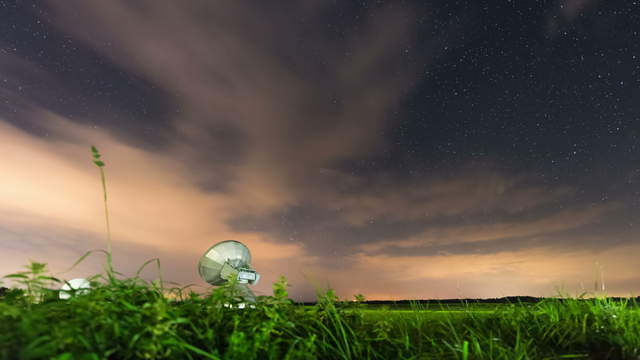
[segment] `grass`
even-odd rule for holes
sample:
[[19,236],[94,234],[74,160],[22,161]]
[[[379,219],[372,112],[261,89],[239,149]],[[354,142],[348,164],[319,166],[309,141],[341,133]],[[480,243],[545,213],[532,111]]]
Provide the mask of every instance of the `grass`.
[[[317,303],[311,306],[296,304],[289,299],[286,278],[273,283],[273,296],[259,296],[255,308],[239,309],[222,305],[239,303],[241,299],[229,297],[231,284],[199,294],[186,287],[166,287],[163,281],[146,282],[139,277],[141,269],[155,262],[160,269],[159,259],[152,259],[143,264],[135,276],[126,278],[112,268],[110,238],[108,250],[94,250],[83,255],[76,264],[93,252],[100,251],[107,254],[106,274],[91,276],[92,290],[65,301],[58,299],[58,292],[50,289],[61,284],[61,280],[49,275],[45,264],[32,262],[24,271],[9,275],[18,285],[0,295],[0,359],[223,359],[227,360],[276,359],[593,359],[640,359],[640,312],[635,300],[601,298],[576,298],[546,299],[534,304],[506,304],[494,305],[466,303],[453,306],[427,306],[417,303],[401,309],[369,306],[361,294],[352,302],[340,301],[332,290],[318,294]],[[105,197],[105,214],[107,214],[104,174],[100,165]]]
[[274,284],[274,296],[259,297],[255,309],[237,309],[220,306],[225,303],[236,303],[241,300],[229,298],[223,287],[202,295],[176,287],[162,290],[155,284],[132,278],[109,281],[95,281],[91,292],[66,301],[58,300],[56,291],[42,288],[42,301],[32,304],[24,289],[10,289],[0,301],[0,358],[9,359],[329,359],[637,359],[640,354],[640,314],[634,301],[602,298],[588,299],[551,299],[529,306],[516,304],[496,306],[494,310],[479,310],[470,304],[459,310],[426,310],[415,305],[410,310],[369,309],[362,303],[338,301],[331,291],[320,295],[317,304],[307,307],[289,301],[284,279]]

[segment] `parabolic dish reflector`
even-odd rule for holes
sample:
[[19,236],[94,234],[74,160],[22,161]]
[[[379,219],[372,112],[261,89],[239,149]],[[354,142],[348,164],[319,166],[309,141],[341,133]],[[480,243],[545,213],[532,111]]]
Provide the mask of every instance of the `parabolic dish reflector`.
[[216,244],[207,250],[201,258],[199,262],[199,274],[206,282],[212,285],[223,285],[227,280],[220,275],[225,264],[226,263],[237,269],[244,268],[250,268],[251,259],[251,255],[248,248],[243,244],[234,240],[226,240]]
[[74,294],[79,295],[87,293],[91,287],[91,285],[89,281],[83,278],[75,278],[64,283],[60,289],[59,298],[65,300],[71,298]]

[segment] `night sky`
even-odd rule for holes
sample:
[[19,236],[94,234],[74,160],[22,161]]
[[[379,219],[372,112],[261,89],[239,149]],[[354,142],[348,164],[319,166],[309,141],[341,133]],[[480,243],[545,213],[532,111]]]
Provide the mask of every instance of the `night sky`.
[[[597,288],[615,296],[639,295],[640,284],[640,1],[568,0],[538,1],[281,1],[277,2],[159,1],[0,1],[0,275],[17,271],[31,259],[46,262],[57,275],[88,250],[107,247],[100,172],[91,161],[90,146],[95,144],[104,156],[115,267],[131,275],[148,259],[160,257],[164,279],[203,286],[195,265],[204,251],[219,240],[236,239],[250,246],[254,267],[264,276],[255,293],[270,294],[271,283],[283,274],[290,280],[293,299],[313,300],[316,288],[333,287],[343,299],[362,292],[368,299],[484,298],[514,295],[553,296],[560,289],[574,295]],[[71,272],[58,275],[68,279],[100,272],[104,259],[97,253]],[[149,280],[158,276],[150,267],[143,273]]]

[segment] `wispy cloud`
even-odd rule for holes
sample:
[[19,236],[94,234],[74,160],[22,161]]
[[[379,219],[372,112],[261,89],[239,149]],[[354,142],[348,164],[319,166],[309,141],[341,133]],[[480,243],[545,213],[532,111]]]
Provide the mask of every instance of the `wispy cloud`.
[[[257,255],[255,265],[265,273],[265,286],[276,277],[277,262],[287,258],[289,276],[296,279],[294,268],[310,268],[318,259],[306,253],[301,243],[276,241],[267,233],[237,233],[227,226],[228,219],[243,214],[265,214],[302,201],[317,186],[316,170],[339,158],[375,151],[386,116],[406,91],[413,69],[394,56],[403,51],[411,24],[409,9],[398,8],[376,11],[376,19],[363,20],[359,30],[338,34],[314,33],[314,29],[323,23],[327,5],[317,2],[287,8],[287,13],[268,7],[259,9],[236,4],[144,2],[133,5],[127,2],[79,2],[62,4],[50,2],[58,25],[124,68],[164,88],[168,100],[181,110],[173,116],[167,149],[160,153],[151,153],[141,144],[126,144],[104,128],[96,129],[80,125],[42,107],[36,100],[15,92],[11,93],[26,104],[21,116],[47,129],[48,138],[37,138],[3,122],[3,150],[7,157],[2,203],[4,228],[13,230],[20,220],[33,238],[49,227],[57,229],[42,237],[73,259],[88,249],[82,245],[97,245],[104,229],[99,181],[87,154],[88,144],[98,144],[107,162],[111,219],[114,240],[123,247],[147,246],[149,254],[179,251],[195,263],[201,251],[215,241],[230,238],[242,239]],[[73,233],[92,237],[75,249],[63,246],[66,241],[54,237],[69,236]],[[308,25],[289,21],[265,22],[264,10],[274,17],[297,16],[308,19]],[[29,256],[47,255],[35,247]],[[27,66],[27,61],[17,60],[13,64]],[[39,78],[43,81],[54,84],[56,79]]]
[[[546,247],[530,248],[523,251],[508,251],[491,254],[438,255],[421,255],[398,257],[381,254],[377,255],[368,255],[361,253],[353,256],[353,274],[367,274],[354,280],[355,285],[365,289],[376,289],[382,298],[399,294],[412,298],[421,298],[425,292],[440,298],[458,298],[462,297],[483,298],[518,295],[543,296],[557,296],[559,287],[573,295],[577,295],[584,291],[594,292],[593,282],[598,279],[602,270],[606,285],[607,293],[612,296],[629,296],[632,287],[627,286],[636,278],[633,274],[633,259],[639,248],[635,243],[608,249],[595,253],[578,249],[565,256],[559,256],[555,250]],[[595,261],[602,265],[600,270],[596,269]],[[341,287],[348,288],[346,282],[340,282]]]
[[585,208],[579,207],[544,214],[532,219],[521,220],[512,222],[496,221],[498,222],[475,225],[436,226],[414,236],[404,239],[397,239],[389,241],[373,242],[362,245],[362,250],[378,252],[386,248],[407,248],[411,251],[415,251],[422,247],[440,245],[454,245],[464,243],[484,242],[507,239],[517,242],[519,238],[525,238],[538,235],[549,234],[560,234],[565,231],[577,228],[584,225],[591,224],[609,212],[620,208],[620,204],[611,203],[589,206]]
[[[213,172],[228,173],[228,190],[245,193],[251,200],[238,205],[250,213],[270,211],[294,203],[317,185],[316,171],[336,160],[369,153],[380,149],[384,141],[380,131],[387,125],[389,113],[408,90],[410,76],[417,70],[400,57],[409,41],[412,21],[409,9],[398,7],[373,12],[374,16],[363,18],[356,30],[346,31],[338,29],[336,33],[314,31],[325,24],[327,11],[332,10],[330,5],[319,2],[288,6],[285,12],[277,6],[247,6],[240,4],[141,2],[134,5],[123,1],[105,3],[80,1],[62,4],[51,2],[58,16],[57,23],[126,68],[149,77],[175,96],[171,99],[185,110],[172,121],[178,136],[174,148],[187,156],[190,163],[207,163],[212,170],[200,167],[198,171],[204,179],[217,179]],[[230,132],[238,137],[230,149],[221,147]],[[211,157],[201,155],[208,148],[220,162],[213,164]],[[286,13],[286,21],[276,21]],[[301,17],[301,22],[289,20]],[[234,159],[233,164],[223,159]]]
[[[0,122],[0,150],[3,155],[3,170],[0,174],[0,214],[0,227],[14,234],[3,239],[3,249],[13,248],[13,258],[23,262],[30,258],[68,266],[85,251],[97,247],[104,247],[105,228],[100,179],[95,167],[90,161],[89,144],[99,144],[107,167],[108,198],[113,237],[117,249],[146,246],[151,254],[158,251],[168,254],[178,251],[189,256],[192,263],[196,262],[199,254],[214,242],[229,238],[237,238],[239,234],[229,230],[224,223],[225,216],[235,204],[236,196],[207,193],[196,186],[183,164],[169,156],[151,153],[125,145],[100,130],[75,124],[64,118],[43,111],[31,115],[41,120],[51,133],[51,138],[37,138],[4,122]],[[259,259],[267,260],[296,258],[295,263],[311,261],[296,244],[275,244],[265,236],[242,234],[242,240],[261,254]],[[0,271],[7,272],[14,271],[10,263],[3,261]],[[26,243],[29,251],[20,247]]]
[[600,0],[558,0],[547,15],[546,20],[545,29],[547,33],[552,34],[556,33],[563,25],[570,24],[577,20],[582,15],[588,11],[596,7],[600,3],[604,1]]
[[515,214],[523,212],[539,206],[571,196],[576,191],[568,186],[558,186],[551,188],[532,183],[530,177],[523,175],[514,176],[501,173],[494,165],[485,164],[484,166],[464,166],[456,170],[455,174],[446,177],[432,176],[423,180],[410,180],[382,175],[375,177],[371,185],[365,185],[365,179],[343,174],[333,174],[342,178],[342,185],[345,191],[339,194],[327,194],[324,198],[324,206],[341,209],[344,219],[354,226],[366,225],[368,220],[381,218],[387,221],[405,221],[443,216],[470,215],[493,213]]

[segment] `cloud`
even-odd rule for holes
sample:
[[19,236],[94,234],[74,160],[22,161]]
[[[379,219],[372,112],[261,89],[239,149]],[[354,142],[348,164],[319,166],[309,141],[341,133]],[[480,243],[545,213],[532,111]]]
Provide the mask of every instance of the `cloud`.
[[[558,296],[557,290],[562,287],[573,296],[585,291],[594,292],[593,283],[602,276],[609,296],[630,296],[632,291],[638,292],[637,283],[630,285],[633,278],[628,275],[634,273],[634,257],[640,249],[635,243],[596,252],[576,250],[559,258],[555,250],[543,246],[522,251],[508,251],[492,254],[438,255],[428,256],[422,255],[399,257],[382,254],[377,255],[357,254],[351,257],[353,264],[353,274],[364,274],[352,280],[363,289],[377,289],[379,298],[393,297],[394,294],[402,294],[407,298],[424,298],[426,293],[428,297],[441,298],[486,298],[516,295],[545,296]],[[335,285],[343,290],[343,294],[349,288],[345,280]],[[601,268],[597,270],[596,263],[600,264]]]
[[596,6],[601,0],[563,0],[559,2],[560,14],[567,20],[565,21],[571,22],[576,19],[579,15],[587,10]]
[[[42,100],[46,95],[43,91],[32,91],[36,87],[38,80],[49,83],[57,83],[55,78],[32,62],[10,54],[5,52],[0,52],[0,73],[2,76],[2,83],[0,87],[0,113],[10,115],[13,117],[20,116],[24,111],[29,109],[33,106],[33,102]],[[30,93],[30,98],[26,99],[24,95]]]
[[558,0],[547,16],[545,25],[547,34],[555,34],[563,25],[571,24],[577,20],[577,18],[590,10],[598,6],[601,0]]
[[[324,27],[334,8],[320,1],[288,6],[227,4],[206,2],[183,3],[161,2],[50,2],[45,18],[131,74],[161,88],[166,102],[181,110],[167,115],[172,127],[161,132],[168,142],[160,151],[150,151],[146,144],[107,127],[94,128],[83,124],[95,122],[91,117],[72,120],[49,108],[36,96],[2,88],[25,105],[21,111],[21,127],[28,123],[43,127],[35,137],[3,120],[0,147],[7,159],[0,177],[4,184],[0,209],[4,215],[0,227],[23,235],[34,248],[30,256],[48,255],[36,246],[56,247],[59,258],[73,259],[105,237],[98,171],[89,160],[88,146],[95,143],[105,156],[109,196],[109,208],[114,248],[146,249],[147,254],[167,254],[194,260],[212,242],[230,238],[240,239],[257,252],[255,266],[270,275],[286,260],[288,273],[300,267],[311,269],[318,259],[299,242],[281,243],[267,233],[236,232],[227,225],[229,219],[245,214],[266,215],[309,199],[309,194],[324,186],[316,171],[330,166],[334,161],[379,151],[385,144],[380,131],[388,125],[388,115],[409,90],[417,66],[400,55],[412,42],[413,10],[405,5],[373,9],[351,29],[337,23],[336,32],[317,32],[318,27]],[[33,75],[50,90],[60,80],[44,72]],[[27,60],[12,59],[15,66],[32,67]],[[74,248],[72,239],[88,239]],[[101,111],[100,120],[110,118]],[[126,257],[134,262],[140,257]]]
[[[106,247],[104,209],[100,176],[97,168],[91,163],[89,148],[90,144],[97,144],[105,162],[109,210],[114,251],[126,261],[120,264],[127,270],[132,271],[155,254],[164,254],[164,261],[179,267],[193,267],[201,253],[211,244],[221,240],[239,238],[258,254],[256,263],[259,267],[263,262],[286,259],[297,266],[315,262],[313,257],[306,256],[301,247],[295,244],[277,244],[264,235],[237,234],[225,226],[225,216],[236,203],[238,196],[207,193],[194,184],[189,171],[171,155],[151,153],[123,144],[109,134],[91,127],[79,125],[56,115],[43,110],[30,114],[34,118],[40,119],[52,137],[36,137],[0,120],[0,151],[3,155],[3,170],[0,174],[0,228],[3,232],[3,258],[12,259],[1,263],[0,273],[11,273],[31,259],[48,262],[55,272],[67,268],[87,250]],[[198,282],[194,269],[186,274],[181,274],[176,277]],[[182,260],[173,261],[174,256]]]
[[368,243],[361,246],[363,250],[370,252],[379,252],[389,248],[407,248],[409,252],[418,250],[422,247],[442,245],[457,245],[467,243],[488,242],[498,240],[508,240],[515,243],[521,238],[527,238],[533,236],[547,234],[560,234],[565,231],[577,228],[594,222],[613,210],[620,209],[621,203],[608,203],[590,206],[585,208],[576,207],[552,213],[548,213],[532,219],[509,222],[500,221],[492,223],[473,225],[439,226],[428,229],[420,234],[403,239]]
[[[286,13],[276,5],[245,6],[241,4],[146,2],[131,3],[122,1],[104,3],[78,1],[66,3],[50,2],[57,24],[125,68],[148,77],[174,95],[173,101],[185,110],[172,121],[177,133],[175,147],[193,164],[210,163],[210,168],[229,175],[213,175],[206,167],[198,169],[205,181],[220,178],[227,179],[224,190],[248,192],[254,200],[240,205],[249,213],[263,213],[293,204],[317,185],[315,171],[337,160],[379,151],[385,143],[380,131],[387,125],[389,113],[409,89],[409,80],[416,67],[398,57],[410,39],[411,19],[410,8],[402,7],[372,11],[375,16],[359,22],[357,30],[345,31],[336,36],[315,29],[326,24],[326,13],[332,11],[332,6],[321,2],[287,6]],[[229,132],[238,137],[232,153],[218,145]],[[233,162],[212,163],[211,156],[202,155],[205,148],[226,154],[217,159],[234,158]],[[305,22],[292,22],[290,18],[301,18]],[[219,135],[219,129],[229,130]]]
[[408,180],[385,175],[377,176],[369,185],[365,184],[365,179],[338,173],[332,175],[342,178],[341,184],[345,190],[341,192],[327,193],[320,199],[326,207],[341,209],[344,219],[353,226],[366,225],[369,220],[380,218],[386,221],[395,222],[429,218],[441,216],[470,215],[485,213],[502,213],[506,215],[520,213],[551,202],[566,198],[574,194],[575,190],[566,186],[559,186],[550,189],[531,182],[530,175],[508,175],[500,172],[498,168],[488,163],[481,166],[464,166],[456,170],[454,174],[445,177],[436,175],[424,180]]

